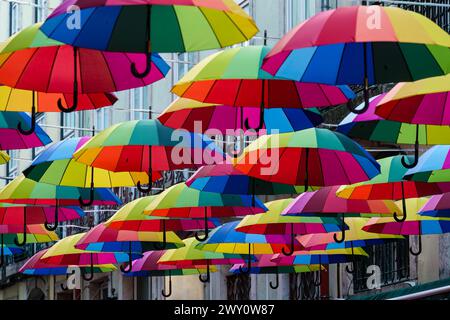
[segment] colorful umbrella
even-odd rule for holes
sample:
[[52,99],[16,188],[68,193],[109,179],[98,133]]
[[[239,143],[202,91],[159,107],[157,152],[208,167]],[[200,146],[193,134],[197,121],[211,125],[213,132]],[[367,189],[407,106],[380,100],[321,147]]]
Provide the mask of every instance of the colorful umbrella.
[[[27,178],[38,182],[55,185],[70,186],[93,189],[97,187],[107,188],[118,187],[134,186],[140,181],[147,184],[149,178],[146,173],[138,172],[113,172],[98,168],[90,167],[84,164],[77,162],[73,159],[73,154],[91,138],[82,136],[81,138],[69,138],[56,143],[51,146],[42,152],[34,159],[32,163],[23,173]],[[160,172],[153,172],[151,176],[153,180],[161,179]],[[84,206],[90,206],[92,199],[87,202],[82,201],[80,204]]]
[[250,176],[267,181],[295,185],[304,184],[304,190],[308,190],[309,185],[316,186],[325,186],[347,184],[368,180],[379,174],[379,165],[371,155],[358,144],[344,135],[325,129],[313,128],[295,132],[262,136],[253,142],[246,148],[244,153],[239,157],[235,166],[239,170]]
[[301,265],[320,264],[318,265],[327,264],[345,263],[351,261],[355,255],[368,257],[368,254],[361,248],[354,248],[350,249],[339,249],[327,250],[305,251],[297,251],[291,256],[283,256],[280,254],[275,254],[271,261],[281,264],[299,264]]
[[[339,87],[307,83],[301,83],[280,78],[275,78],[266,72],[260,69],[263,59],[270,50],[268,46],[247,46],[229,49],[209,56],[194,67],[173,87],[172,92],[181,97],[192,99],[203,102],[229,105],[239,107],[259,107],[260,111],[258,125],[255,130],[262,130],[264,123],[264,114],[265,108],[301,108],[324,107],[338,105],[346,102],[354,97],[354,93],[347,86]],[[249,117],[245,121],[245,128],[250,129]],[[237,113],[236,111],[235,123],[237,123]]]
[[[215,146],[214,142],[205,136],[193,133],[181,132],[164,126],[157,120],[139,120],[123,122],[112,126],[96,135],[79,149],[73,156],[75,160],[90,166],[96,167],[116,172],[124,172],[131,171],[151,173],[153,171],[162,171],[198,167],[204,164],[219,163],[226,159],[226,155]],[[142,193],[148,193],[153,189],[142,187],[139,180],[137,186]]]
[[251,194],[254,200],[256,194],[263,195],[298,194],[304,192],[304,185],[298,186],[286,184],[271,182],[251,177],[236,169],[233,164],[227,163],[219,164],[201,167],[187,180],[186,185],[190,187],[201,191],[222,193],[225,194]]
[[[210,237],[204,242],[197,245],[197,248],[202,250],[216,252],[231,254],[248,254],[247,266],[247,270],[241,269],[241,273],[248,273],[251,269],[253,255],[264,254],[269,254],[280,253],[291,240],[288,235],[272,235],[252,234],[239,232],[234,229],[239,225],[239,221],[226,223],[212,231]],[[294,250],[300,250],[301,248],[298,242],[294,242]]]
[[73,94],[73,106],[64,106],[61,99],[57,101],[58,109],[63,112],[71,112],[77,110],[79,102],[78,93],[85,93],[115,92],[145,86],[164,78],[170,68],[158,54],[152,54],[152,69],[150,73],[141,79],[135,78],[129,69],[123,67],[131,62],[142,63],[146,58],[146,54],[115,52],[106,52],[70,46],[48,38],[40,30],[41,22],[23,29],[0,45],[0,83],[14,88],[44,92],[65,93]]
[[[30,121],[30,117],[25,112],[0,112],[0,149],[6,150],[21,149],[26,149],[43,146],[51,142],[50,138],[40,126],[38,126],[32,135],[23,135],[15,128],[18,123],[26,122]],[[0,85],[0,92],[2,87]]]
[[419,215],[417,212],[427,203],[428,199],[424,198],[406,199],[406,205],[410,213],[404,222],[398,222],[389,218],[371,218],[363,228],[364,231],[381,234],[412,235],[417,235],[419,240],[418,245],[418,251],[416,252],[410,248],[410,253],[416,256],[422,252],[422,246],[421,235],[427,235],[449,233],[450,231],[450,219],[441,218],[439,219]]
[[[36,112],[60,112],[56,104],[60,100],[62,105],[73,105],[73,94],[53,93],[48,93],[16,89],[6,86],[0,86],[0,111],[17,112],[22,111],[27,112],[31,112],[31,121],[26,118],[18,119],[10,124],[10,128],[17,126],[19,132],[24,135],[32,135],[36,126]],[[113,105],[118,100],[115,95],[108,93],[91,93],[87,94],[79,94],[77,97],[79,106],[76,110],[91,110]],[[29,130],[23,130],[24,121],[30,122],[31,129]],[[41,130],[38,125],[38,135],[40,135]]]
[[[158,262],[165,253],[165,251],[152,251],[144,253],[142,258],[134,260],[132,263],[132,272],[123,275],[130,276],[143,276],[147,277],[158,276],[164,276],[168,275],[169,279],[169,286],[168,293],[165,287],[161,292],[164,297],[169,297],[172,293],[172,285],[171,276],[193,275],[198,274],[205,273],[206,269],[202,266],[194,268],[187,269],[178,267],[174,265],[164,264],[159,264]],[[214,266],[209,266],[209,272],[216,272],[217,268]],[[166,282],[164,278],[164,287],[166,286]]]
[[24,243],[24,238],[27,237],[28,243],[37,243],[50,242],[55,241],[59,239],[57,234],[52,231],[48,231],[41,225],[29,225],[26,230],[29,234],[27,236],[21,233],[22,231],[17,232],[19,233],[12,232],[8,232],[8,226],[3,225],[0,229],[0,267],[3,266],[5,252],[7,251],[6,248],[15,248],[17,243]]
[[444,193],[444,194],[432,196],[429,200],[418,212],[420,215],[441,218],[441,217],[446,218],[450,218],[450,193]]
[[[93,273],[94,265],[113,264],[122,263],[128,261],[128,254],[119,252],[112,253],[104,252],[95,252],[76,249],[75,246],[78,242],[86,233],[80,233],[69,236],[59,241],[49,248],[45,254],[41,258],[42,262],[52,265],[66,266],[70,265],[84,267],[89,267],[89,276],[83,275],[83,279],[87,281],[92,280],[94,275]],[[138,258],[143,256],[133,253],[133,258]]]
[[[59,275],[66,275],[70,266],[53,265],[42,262],[42,256],[46,254],[48,249],[45,249],[40,251],[35,254],[25,262],[19,270],[19,272],[28,275],[38,276]],[[98,273],[111,272],[116,270],[116,267],[112,264],[106,264],[102,265],[94,265],[93,272]],[[84,274],[87,271],[88,267],[79,267]],[[62,286],[62,287],[64,291],[64,286]]]
[[443,76],[430,78],[408,83],[400,83],[390,90],[377,105],[376,114],[385,119],[389,120],[414,124],[423,124],[447,126],[450,125],[450,99],[448,98],[450,90],[450,74]]
[[7,153],[0,150],[0,166],[1,164],[5,164],[10,160],[10,156]]
[[[148,196],[133,201],[125,205],[119,210],[108,220],[104,224],[109,228],[120,230],[155,232],[163,231],[165,236],[165,231],[185,231],[200,230],[204,228],[204,224],[202,221],[194,219],[170,219],[162,217],[154,217],[143,214],[146,208],[158,196]],[[208,219],[208,228],[214,228],[219,225],[219,221],[215,219]]]
[[4,242],[4,235],[2,232],[0,235],[0,242],[1,240],[0,247],[0,267],[3,267],[4,263],[4,257],[22,253],[24,251],[23,250],[17,247],[10,245],[5,245]]
[[[81,1],[65,1],[51,14],[41,29],[52,38],[77,46],[109,51],[139,52],[146,53],[148,57],[144,73],[138,73],[135,63],[131,69],[136,77],[143,77],[150,72],[151,52],[186,52],[221,48],[250,40],[258,31],[256,24],[246,12],[232,0],[215,0],[209,1],[185,0],[148,0],[137,2],[129,0],[117,0],[113,1],[103,1],[95,3],[88,3]],[[66,23],[70,23],[71,17],[70,9],[71,5],[76,5],[80,16],[80,28],[66,28]],[[101,25],[92,21],[102,21]]]
[[325,233],[339,231],[341,222],[337,218],[333,217],[294,216],[296,217],[282,216],[281,213],[295,200],[291,198],[272,201],[265,204],[268,209],[265,213],[244,217],[240,223],[235,227],[236,231],[245,233],[271,235],[282,235],[289,234],[291,238],[289,252],[282,248],[283,254],[290,255],[294,252],[295,242],[295,235],[301,234],[318,233]]
[[79,240],[75,246],[78,249],[99,252],[121,252],[128,253],[129,261],[129,268],[125,269],[122,265],[120,268],[122,272],[127,273],[131,271],[133,257],[135,252],[140,254],[146,251],[158,250],[160,243],[164,241],[165,246],[170,249],[184,246],[182,241],[174,232],[170,232],[163,234],[159,232],[139,232],[135,231],[111,229],[102,223],[98,225],[89,231]]
[[354,109],[350,111],[361,113],[365,112],[369,105],[369,85],[405,81],[414,81],[430,77],[444,75],[450,72],[449,54],[450,36],[436,24],[424,16],[414,12],[394,7],[372,6],[350,6],[322,12],[303,22],[286,34],[267,55],[262,68],[271,74],[298,81],[322,83],[334,85],[339,84],[363,85],[365,105],[363,109]]
[[431,183],[408,181],[403,180],[403,176],[407,170],[402,164],[402,156],[394,156],[378,160],[381,167],[381,174],[368,181],[347,186],[342,186],[337,192],[337,196],[348,199],[371,200],[380,200],[384,199],[395,200],[402,200],[402,218],[399,218],[396,211],[393,216],[396,222],[401,222],[407,220],[407,209],[405,199],[422,197],[450,191],[450,183]]
[[417,166],[406,171],[404,178],[406,180],[420,182],[427,182],[431,183],[438,182],[450,182],[450,145],[438,145],[432,147],[425,152],[419,159]]
[[406,162],[406,157],[402,162],[406,168],[414,167],[417,163],[418,153],[418,148],[419,144],[423,145],[444,144],[450,144],[450,126],[426,125],[412,124],[388,120],[386,120],[375,114],[376,107],[384,98],[387,94],[382,94],[370,99],[369,108],[364,114],[359,114],[351,113],[337,126],[337,131],[342,133],[350,137],[372,141],[389,143],[404,144],[415,144],[415,159],[410,163]]
[[265,212],[267,209],[259,199],[254,200],[251,196],[243,195],[233,195],[205,192],[199,191],[188,187],[183,183],[179,183],[169,188],[161,193],[144,209],[145,213],[151,216],[156,217],[185,218],[204,218],[204,236],[200,237],[197,232],[195,238],[199,241],[205,241],[208,237],[209,232],[208,225],[208,218],[212,218],[235,217]]
[[[159,115],[158,119],[162,124],[175,129],[183,129],[193,132],[203,133],[207,131],[212,133],[217,131],[223,134],[234,135],[238,135],[240,130],[245,130],[242,124],[245,118],[257,118],[259,110],[253,107],[245,107],[237,108],[232,106],[217,104],[204,103],[189,99],[178,98],[165,109],[163,113]],[[265,111],[264,118],[263,127],[269,134],[273,130],[277,130],[281,133],[301,130],[317,126],[323,122],[322,117],[317,109],[272,108]],[[248,130],[243,133],[251,133]]]
[[[320,271],[324,268],[319,265],[282,265],[272,261],[273,255],[256,255],[257,262],[253,264],[250,270],[250,273],[259,274],[275,274],[275,285],[271,280],[269,284],[271,288],[275,290],[279,287],[279,273],[296,273],[311,272]],[[239,274],[243,267],[246,267],[242,264],[234,264],[229,271],[235,274]],[[317,281],[315,285],[318,285]]]
[[[0,203],[7,203],[40,206],[54,206],[53,210],[54,214],[54,224],[52,227],[46,222],[45,227],[51,231],[56,230],[59,221],[60,207],[65,206],[77,206],[84,197],[92,195],[93,200],[92,205],[114,205],[121,204],[121,200],[108,189],[97,188],[93,190],[73,187],[56,186],[37,182],[26,178],[22,174],[0,190]],[[27,221],[27,210],[23,210],[23,226],[26,230]],[[23,244],[27,242],[26,232],[24,231],[25,236]]]
[[346,239],[345,216],[359,216],[363,214],[373,214],[377,215],[398,213],[402,211],[397,207],[393,201],[387,200],[365,200],[345,199],[335,196],[340,186],[334,186],[323,188],[313,192],[306,192],[300,195],[285,208],[282,214],[290,216],[333,216],[342,215],[341,223],[344,228],[341,229],[342,234],[339,239],[335,233],[333,236],[335,242],[341,243]]

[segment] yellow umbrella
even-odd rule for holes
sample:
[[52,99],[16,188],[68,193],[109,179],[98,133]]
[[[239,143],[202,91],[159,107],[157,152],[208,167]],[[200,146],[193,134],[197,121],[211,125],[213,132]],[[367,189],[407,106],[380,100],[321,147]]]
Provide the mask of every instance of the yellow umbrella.
[[5,152],[4,151],[0,151],[0,164],[4,164],[6,163],[10,160],[10,156]]

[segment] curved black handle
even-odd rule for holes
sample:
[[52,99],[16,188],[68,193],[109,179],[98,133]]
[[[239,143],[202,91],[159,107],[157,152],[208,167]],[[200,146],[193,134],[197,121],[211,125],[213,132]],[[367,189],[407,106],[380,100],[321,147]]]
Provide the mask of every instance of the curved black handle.
[[151,71],[152,59],[152,54],[149,52],[147,52],[146,55],[146,64],[145,68],[143,72],[139,72],[137,69],[136,64],[135,62],[132,62],[131,67],[131,73],[132,73],[134,77],[141,79],[146,78],[144,77],[148,76]]
[[[161,291],[162,296],[166,298],[171,296],[172,292],[172,285],[171,276],[171,272],[169,269],[169,291],[167,292],[166,293],[165,288],[163,289]],[[164,287],[165,287],[165,283],[166,283],[164,278]]]
[[91,182],[91,186],[89,192],[89,197],[88,201],[86,201],[80,196],[78,200],[79,200],[79,202],[80,206],[85,207],[91,206],[94,202],[94,195],[95,189],[94,191],[94,186],[93,182]]
[[290,240],[291,240],[289,248],[289,251],[286,251],[284,246],[282,249],[282,253],[286,256],[291,256],[294,252],[295,248],[294,247],[295,238],[294,231],[294,224],[291,224],[291,236]]
[[54,224],[54,225],[49,224],[48,221],[45,221],[44,226],[46,230],[50,231],[54,231],[56,230],[58,226],[59,212],[59,207],[58,202],[55,206]]
[[364,98],[364,107],[361,109],[357,109],[357,108],[352,101],[348,101],[346,105],[348,110],[353,113],[358,114],[362,114],[366,112],[369,108],[370,104],[369,92],[368,91],[368,85],[367,87],[365,86],[363,90]]
[[250,123],[249,125],[249,120],[247,117],[245,120],[245,127],[247,130],[251,130],[251,129],[255,130],[257,132],[261,130],[263,128],[264,124],[264,118],[265,104],[266,106],[265,99],[265,95],[266,81],[268,80],[262,80],[261,99],[259,117],[259,122],[257,127],[255,128],[251,128]]
[[345,241],[346,235],[345,214],[342,214],[341,227],[341,237],[339,240],[337,237],[337,233],[335,233],[333,234],[333,238],[336,243],[343,243]]
[[279,286],[279,276],[277,271],[275,274],[275,284],[273,284],[272,279],[269,283],[270,288],[274,290],[276,290]]
[[91,259],[89,271],[89,276],[85,276],[87,275],[84,273],[82,273],[82,276],[83,280],[87,281],[91,281],[94,277],[94,272],[93,257],[93,253],[91,253],[90,256],[90,261]]
[[314,286],[318,287],[321,286],[322,281],[320,272],[321,272],[319,269],[317,276],[313,281]]
[[407,156],[404,156],[401,158],[401,162],[404,167],[408,169],[411,169],[417,166],[419,159],[419,126],[417,123],[416,128],[416,134],[414,150],[414,157],[413,162],[409,164],[407,161]]
[[241,274],[250,274],[251,270],[251,262],[252,258],[251,253],[251,243],[249,243],[249,250],[247,262],[247,267],[245,271],[242,267],[243,266],[239,266],[239,270]]
[[18,237],[18,235],[14,240],[14,242],[16,245],[21,247],[25,245],[27,241],[27,207],[24,207],[23,209],[24,215],[23,220],[24,218],[23,227],[23,238],[22,242],[19,242]]
[[203,242],[207,240],[209,235],[208,224],[207,207],[204,207],[204,236],[202,237],[199,236],[197,231],[196,233],[195,231],[195,239],[200,242]]
[[57,104],[59,110],[64,113],[70,113],[76,110],[78,106],[78,76],[77,78],[78,70],[78,58],[77,60],[78,53],[78,49],[77,47],[73,47],[73,56],[74,61],[73,63],[74,67],[74,71],[73,92],[73,105],[70,107],[64,107],[62,103],[62,99],[60,98],[58,99]]
[[395,221],[398,222],[403,222],[406,220],[407,216],[407,209],[405,197],[404,190],[404,181],[402,181],[401,184],[402,200],[402,208],[403,214],[401,218],[398,217],[398,213],[396,212],[394,212],[393,216]]
[[19,122],[17,126],[18,131],[23,135],[30,135],[34,133],[35,132],[36,122],[36,117],[35,98],[35,92],[33,91],[32,95],[33,105],[32,103],[31,113],[30,128],[27,130],[22,128],[22,122]]
[[161,245],[157,242],[154,243],[154,246],[156,250],[165,250],[167,246],[167,240],[165,219],[162,219],[163,229],[162,227],[163,237],[163,241]]
[[143,187],[140,181],[137,182],[137,188],[141,193],[148,194],[152,191],[152,182],[153,178],[152,171],[152,149],[151,151],[152,146],[150,145],[148,146],[149,150],[148,153],[149,159],[148,176],[149,178],[148,187]]
[[68,291],[69,290],[67,286],[62,283],[61,282],[60,286],[63,291]]
[[119,267],[122,272],[126,274],[130,273],[132,270],[132,243],[130,240],[129,245],[128,259],[129,258],[128,264],[128,268],[124,268],[123,265],[119,265],[121,266]]
[[203,283],[208,283],[210,280],[210,268],[209,261],[207,261],[206,277],[204,278],[203,278],[201,273],[199,276],[199,280]]
[[422,239],[421,235],[418,235],[418,250],[416,251],[413,250],[411,246],[409,250],[410,252],[413,256],[419,256],[422,252]]
[[349,265],[346,265],[345,269],[347,273],[352,274],[356,273],[355,272],[355,262],[354,249],[353,242],[351,242],[351,259],[352,269],[350,269]]

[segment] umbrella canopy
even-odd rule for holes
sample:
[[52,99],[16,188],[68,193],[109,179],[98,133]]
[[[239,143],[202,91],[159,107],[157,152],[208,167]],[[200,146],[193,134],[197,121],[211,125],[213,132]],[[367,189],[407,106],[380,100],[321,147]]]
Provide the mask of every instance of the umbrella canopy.
[[444,194],[432,196],[429,200],[418,212],[421,215],[425,216],[450,218],[450,193],[444,193]]
[[407,170],[402,164],[402,156],[394,156],[381,159],[379,161],[381,168],[381,174],[368,181],[347,186],[342,186],[337,192],[337,196],[348,199],[371,200],[383,199],[398,200],[402,200],[402,207],[403,217],[399,218],[397,213],[394,213],[394,219],[399,222],[404,221],[407,217],[407,208],[405,203],[405,199],[422,197],[450,191],[450,183],[430,183],[410,181],[403,180],[403,177]]
[[262,214],[244,217],[240,223],[236,226],[235,231],[254,234],[275,234],[282,235],[289,234],[291,237],[291,244],[290,251],[286,251],[283,247],[282,252],[288,256],[294,252],[295,242],[294,237],[299,234],[320,233],[325,233],[339,231],[341,222],[337,218],[331,217],[295,216],[297,217],[284,216],[280,214],[291,204],[294,199],[282,199],[269,202],[265,204],[268,209],[268,211]]
[[438,145],[430,148],[419,158],[417,166],[408,170],[404,175],[405,180],[420,182],[427,182],[431,183],[438,182],[446,182],[450,181],[450,145]]
[[297,251],[291,256],[284,256],[280,254],[276,254],[272,259],[273,262],[281,264],[295,264],[293,265],[302,264],[310,265],[313,264],[330,264],[352,262],[355,255],[359,256],[363,256],[367,257],[369,255],[361,248],[353,248],[351,249],[338,249],[328,250],[306,251]]
[[[57,275],[64,275],[68,274],[68,269],[70,266],[53,265],[45,263],[41,260],[43,255],[45,255],[48,249],[45,249],[38,252],[28,259],[25,263],[19,270],[19,272],[28,275],[40,276]],[[117,270],[115,266],[111,264],[107,264],[103,265],[94,265],[93,272],[98,273],[111,272]],[[84,267],[80,267],[81,271],[84,272],[89,268]]]
[[0,151],[0,165],[3,164],[7,163],[10,159],[10,157],[6,152]]
[[[233,135],[238,135],[240,130],[244,130],[244,134],[251,134],[251,131],[246,131],[243,124],[246,117],[252,119],[258,117],[258,109],[251,107],[244,107],[238,108],[231,106],[219,104],[204,103],[190,99],[178,98],[165,109],[163,113],[159,115],[158,119],[162,124],[175,129],[181,128],[193,132],[218,131],[222,134]],[[277,130],[282,133],[300,130],[317,126],[323,122],[320,112],[316,109],[272,108],[265,111],[263,127],[269,134],[273,130]]]
[[378,104],[375,113],[385,119],[390,120],[415,124],[423,124],[447,126],[450,125],[450,100],[448,97],[450,90],[450,74],[444,76],[429,78],[414,82],[397,84],[394,88],[389,91]]
[[147,55],[136,53],[114,52],[105,52],[84,48],[79,46],[73,47],[49,38],[40,30],[42,23],[38,23],[25,28],[17,33],[0,45],[0,83],[14,88],[44,92],[77,94],[84,93],[115,92],[145,86],[164,78],[170,68],[158,54],[152,54],[152,66],[150,74],[141,79],[134,77],[130,70],[122,66],[128,66],[130,62],[145,63]]
[[357,112],[364,112],[368,106],[368,85],[406,81],[414,81],[435,76],[445,75],[450,72],[449,54],[450,36],[431,20],[420,14],[394,7],[372,6],[348,6],[322,12],[303,22],[286,34],[266,56],[262,69],[274,75],[298,81],[332,84],[347,84],[364,85],[365,107]]
[[419,235],[418,251],[415,251],[410,247],[410,253],[416,256],[422,252],[422,246],[421,235],[428,235],[448,233],[450,232],[450,219],[442,218],[439,219],[425,216],[418,214],[419,210],[427,203],[428,199],[424,198],[406,199],[406,205],[410,213],[404,222],[398,222],[389,218],[371,218],[363,228],[364,231],[376,233],[403,235]]
[[[92,186],[106,188],[117,187],[134,186],[140,181],[147,184],[149,178],[147,174],[142,172],[114,172],[98,168],[94,168],[78,162],[73,159],[73,154],[85,144],[91,137],[82,137],[80,138],[70,138],[57,142],[42,152],[34,159],[32,163],[23,173],[27,178],[38,182],[55,185],[70,186],[85,188]],[[152,172],[152,179],[155,180],[162,178],[159,172]]]
[[[141,52],[186,52],[221,48],[249,40],[258,32],[256,25],[249,15],[232,0],[213,0],[209,1],[187,0],[143,0],[139,1],[125,0],[86,2],[78,1],[65,1],[53,11],[42,27],[43,32],[52,38],[76,46],[108,51]],[[69,7],[75,4],[80,10],[81,28],[69,30],[66,25],[71,19]],[[101,25],[95,22],[102,21]]]
[[[25,112],[0,112],[0,149],[6,150],[21,149],[26,149],[45,146],[52,141],[50,138],[40,126],[37,126],[33,134],[29,135],[22,135],[16,127],[18,123],[28,123],[31,119]],[[1,87],[0,85],[0,99],[1,101]],[[2,102],[0,101],[0,111],[1,109]]]
[[403,160],[405,168],[411,168],[417,165],[418,154],[420,145],[450,144],[450,126],[430,125],[413,124],[383,119],[375,113],[377,106],[386,96],[386,94],[382,94],[370,99],[369,108],[364,114],[359,114],[351,113],[337,126],[337,131],[342,133],[352,138],[356,138],[371,141],[401,144],[415,144],[415,159],[410,164]]
[[[319,265],[303,265],[281,264],[277,263],[271,260],[275,257],[272,255],[256,255],[257,261],[251,266],[250,273],[260,274],[285,273],[295,273],[310,272],[319,271],[324,268]],[[240,266],[242,270],[242,268],[246,266],[242,264],[235,264],[229,271],[236,274],[240,273]]]
[[[176,133],[174,129],[163,126],[158,120],[139,120],[123,122],[112,126],[97,134],[79,149],[72,157],[77,161],[92,166],[116,172],[132,171],[141,172],[146,172],[192,168],[198,167],[204,164],[219,163],[226,159],[226,155],[215,146],[214,142],[205,136],[199,134],[183,132]],[[151,188],[145,189],[138,183],[139,191],[150,193]]]
[[[185,231],[200,230],[204,228],[204,224],[202,221],[193,219],[169,219],[162,217],[154,217],[144,214],[146,207],[158,196],[148,196],[133,201],[125,205],[119,210],[108,220],[104,224],[109,228],[120,230],[143,231],[152,232],[167,231]],[[215,228],[219,223],[216,219],[208,219],[208,228]]]
[[[2,189],[0,191],[0,202],[8,203],[53,206],[74,206],[79,205],[79,199],[89,198],[90,194],[90,189],[62,186],[57,186],[36,182],[26,178],[23,174],[17,177]],[[102,188],[95,188],[93,191],[93,201],[92,205],[114,205],[121,204],[121,200],[108,189]]]
[[230,163],[226,163],[220,164],[200,167],[186,182],[186,185],[190,187],[202,191],[229,194],[274,195],[285,194],[298,194],[304,191],[304,185],[298,186],[280,183],[271,182],[251,177],[236,169],[234,165]]
[[296,185],[304,184],[306,191],[309,186],[325,186],[347,184],[368,180],[379,174],[379,165],[371,155],[358,144],[344,135],[325,129],[312,128],[296,132],[261,136],[247,147],[242,155],[237,159],[236,168],[250,176],[272,182]]

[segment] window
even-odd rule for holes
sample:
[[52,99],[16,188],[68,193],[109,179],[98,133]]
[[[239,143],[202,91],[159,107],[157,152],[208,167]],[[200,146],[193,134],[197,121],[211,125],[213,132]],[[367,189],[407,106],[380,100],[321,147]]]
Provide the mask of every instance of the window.
[[356,257],[354,266],[355,272],[353,279],[354,292],[359,292],[368,290],[367,285],[367,280],[370,275],[366,273],[368,266],[373,265],[379,266],[381,273],[381,286],[384,286],[404,281],[409,279],[409,238],[404,239],[394,240],[383,244],[365,247],[364,249],[369,255],[369,257]]
[[315,14],[315,0],[287,0],[286,7],[286,30],[290,30],[301,22],[309,18]]
[[18,171],[18,163],[19,151],[17,150],[9,150],[8,153],[10,157],[10,161],[7,164],[7,176],[9,177],[13,177],[17,175]]
[[48,1],[46,0],[34,0],[34,22],[36,23],[42,21],[47,17],[48,13]]
[[11,2],[9,5],[9,31],[10,35],[12,35],[17,32],[21,30],[22,26],[22,8],[20,4],[18,3]]
[[68,113],[61,113],[61,125],[60,136],[61,140],[67,138],[75,136],[75,130],[76,124],[77,112],[72,112]]
[[196,62],[196,54],[192,52],[187,52],[189,53],[181,53],[177,54],[177,66],[175,70],[175,78],[177,81],[181,79],[190,69]]
[[101,108],[96,110],[95,118],[95,129],[98,130],[103,130],[108,127],[110,126],[111,113],[111,109],[109,108]]
[[[32,159],[35,159],[44,149],[45,151],[46,146],[40,146],[42,147],[38,147],[32,148]],[[45,113],[37,113],[36,116],[36,123],[37,125],[41,125],[45,124]]]
[[138,120],[152,118],[148,116],[151,111],[149,104],[149,92],[148,87],[141,87],[131,90],[130,95],[130,110],[131,108],[130,120]]

